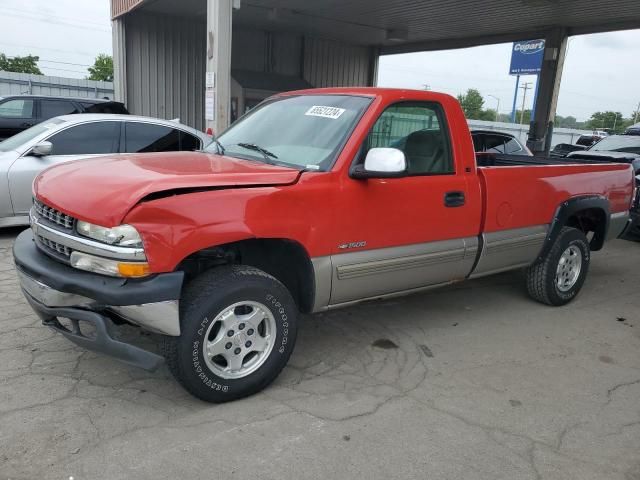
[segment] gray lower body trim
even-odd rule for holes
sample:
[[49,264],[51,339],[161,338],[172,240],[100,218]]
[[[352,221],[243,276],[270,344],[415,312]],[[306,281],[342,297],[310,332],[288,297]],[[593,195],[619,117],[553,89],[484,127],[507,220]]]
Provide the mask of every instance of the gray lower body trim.
[[330,303],[332,280],[332,264],[330,255],[311,259],[313,265],[315,281],[315,290],[314,303],[312,312],[317,312],[323,310]]
[[548,230],[548,225],[528,227],[483,234],[483,249],[476,267],[469,278],[473,278],[527,266],[534,262],[543,247]]
[[627,211],[615,213],[610,215],[610,221],[609,228],[606,239],[607,241],[612,240],[620,236],[625,229],[630,218],[630,213]]
[[381,294],[341,303],[330,304],[319,310],[331,310],[344,307],[368,301],[379,300],[399,297],[427,291],[449,285],[457,281],[447,281],[449,282],[440,283],[416,288],[392,292],[392,293]]
[[474,237],[371,250],[357,251],[319,258],[313,260],[316,277],[316,298],[314,312],[332,306],[383,296],[401,294],[405,292],[464,279],[468,274],[474,263],[478,246],[478,239]]

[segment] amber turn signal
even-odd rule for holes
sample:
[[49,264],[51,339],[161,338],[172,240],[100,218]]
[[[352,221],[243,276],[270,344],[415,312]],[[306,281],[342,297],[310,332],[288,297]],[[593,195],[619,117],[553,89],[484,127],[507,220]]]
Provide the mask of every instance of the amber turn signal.
[[136,277],[143,277],[149,275],[150,271],[148,263],[144,262],[128,263],[118,262],[118,273],[123,277],[135,278]]

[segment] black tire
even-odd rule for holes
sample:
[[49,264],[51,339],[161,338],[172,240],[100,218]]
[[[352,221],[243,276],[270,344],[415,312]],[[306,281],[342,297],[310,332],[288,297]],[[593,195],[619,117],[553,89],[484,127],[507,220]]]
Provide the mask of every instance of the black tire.
[[[283,284],[270,275],[256,268],[239,265],[218,267],[203,273],[185,287],[180,304],[181,333],[179,337],[164,337],[162,349],[171,373],[185,389],[195,396],[205,401],[218,403],[238,399],[255,393],[263,389],[277,377],[286,364],[293,350],[296,338],[298,311],[290,293]],[[231,305],[244,301],[259,303],[268,308],[275,320],[275,342],[270,352],[258,369],[241,378],[224,378],[216,374],[207,364],[204,357],[204,344],[210,322]]]
[[[577,229],[564,226],[548,253],[542,258],[528,268],[526,273],[528,294],[535,300],[548,305],[557,306],[565,305],[575,298],[583,285],[588,272],[590,261],[590,249],[588,240],[583,232]],[[577,247],[581,254],[581,266],[578,278],[569,289],[564,291],[559,288],[556,277],[557,270],[563,253],[572,246]]]

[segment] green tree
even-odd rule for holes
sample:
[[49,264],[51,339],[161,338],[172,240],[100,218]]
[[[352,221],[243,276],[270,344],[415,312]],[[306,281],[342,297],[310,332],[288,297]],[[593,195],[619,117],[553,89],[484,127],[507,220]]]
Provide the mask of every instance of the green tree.
[[495,121],[496,119],[496,110],[494,109],[485,109],[480,112],[476,119],[481,120],[491,121]]
[[469,119],[480,119],[483,110],[484,100],[478,89],[468,89],[466,93],[458,95],[457,99],[461,105],[466,117]]
[[90,80],[103,81],[107,81],[112,82],[114,77],[113,68],[113,58],[106,54],[99,54],[96,58],[93,66],[88,68],[90,74],[88,78]]
[[616,133],[622,133],[629,123],[629,120],[625,120],[621,112],[607,111],[604,112],[596,112],[592,114],[586,125],[587,128],[595,130],[609,129]]
[[[525,109],[524,112],[524,116],[522,117],[522,110],[517,110],[516,113],[516,123],[525,125],[529,125],[531,121],[531,117],[532,111],[529,109]],[[521,123],[521,118],[522,118],[522,122]]]
[[555,120],[555,126],[559,128],[579,128],[579,123],[575,117],[571,116],[563,117],[559,115],[556,115]]
[[16,56],[14,57],[8,57],[4,54],[0,52],[0,70],[10,72],[33,74],[42,75],[42,73],[38,67],[37,63],[40,58],[37,56],[28,55],[23,57]]

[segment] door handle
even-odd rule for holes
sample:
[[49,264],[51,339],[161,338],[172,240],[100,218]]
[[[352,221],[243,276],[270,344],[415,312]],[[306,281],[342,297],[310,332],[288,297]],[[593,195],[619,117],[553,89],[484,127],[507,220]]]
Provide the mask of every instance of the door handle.
[[447,207],[459,207],[465,205],[465,196],[464,192],[460,191],[452,191],[445,193],[444,199],[444,205]]

